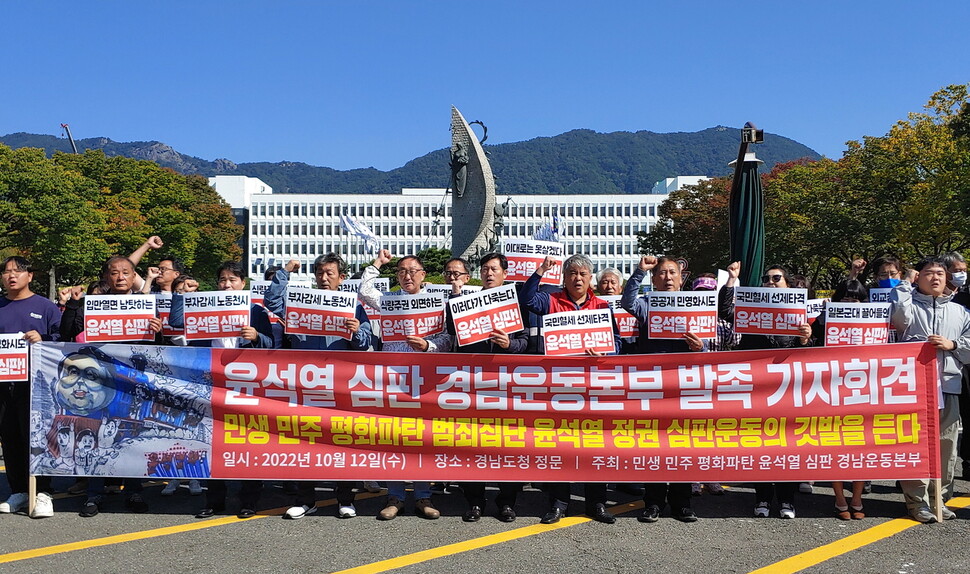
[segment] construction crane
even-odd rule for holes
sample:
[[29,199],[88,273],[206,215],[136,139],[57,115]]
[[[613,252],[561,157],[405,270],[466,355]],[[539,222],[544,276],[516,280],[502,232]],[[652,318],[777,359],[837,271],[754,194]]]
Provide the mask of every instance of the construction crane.
[[68,137],[73,150],[73,154],[79,154],[78,149],[70,131],[69,124],[61,123],[61,127],[65,130]]

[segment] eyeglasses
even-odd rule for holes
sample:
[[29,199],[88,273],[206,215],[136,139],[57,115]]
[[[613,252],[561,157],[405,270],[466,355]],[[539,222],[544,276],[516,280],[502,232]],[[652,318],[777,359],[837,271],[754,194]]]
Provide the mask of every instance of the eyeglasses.
[[879,279],[897,278],[901,276],[901,273],[898,271],[890,271],[888,272],[884,272],[878,273],[876,277]]
[[781,274],[776,274],[766,275],[768,274],[761,276],[761,283],[767,283],[769,282],[773,283],[777,283],[781,281],[785,277]]
[[424,269],[398,269],[395,274],[400,277],[406,276],[410,276],[412,277],[416,275],[421,272],[424,272]]
[[9,269],[1,271],[0,275],[6,276],[23,274],[29,271],[26,269]]
[[168,267],[158,267],[159,272],[163,272],[174,271],[174,268]]
[[458,271],[446,271],[442,274],[446,277],[450,277],[454,278],[459,277],[466,275],[469,275],[469,273],[462,272]]

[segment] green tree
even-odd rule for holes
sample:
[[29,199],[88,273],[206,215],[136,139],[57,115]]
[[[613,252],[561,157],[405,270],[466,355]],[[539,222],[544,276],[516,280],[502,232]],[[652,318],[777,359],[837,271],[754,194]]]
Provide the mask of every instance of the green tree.
[[46,278],[50,297],[57,283],[67,284],[80,283],[91,275],[111,251],[104,237],[108,224],[97,207],[99,189],[89,180],[72,171],[61,168],[44,155],[43,150],[28,148],[14,150],[0,145],[0,219],[3,230],[3,247],[15,249],[29,258],[40,273],[35,275],[35,280]]

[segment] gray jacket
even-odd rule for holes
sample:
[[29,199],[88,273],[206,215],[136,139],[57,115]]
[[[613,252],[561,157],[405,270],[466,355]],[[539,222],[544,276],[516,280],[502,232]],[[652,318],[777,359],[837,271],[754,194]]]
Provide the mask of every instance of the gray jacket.
[[947,294],[937,297],[923,294],[907,281],[902,281],[890,292],[890,300],[892,304],[892,323],[897,332],[899,342],[926,341],[929,335],[937,334],[954,341],[957,347],[951,351],[937,350],[937,357],[942,393],[958,395],[961,393],[962,365],[970,363],[970,313],[962,306],[952,301],[954,294]]

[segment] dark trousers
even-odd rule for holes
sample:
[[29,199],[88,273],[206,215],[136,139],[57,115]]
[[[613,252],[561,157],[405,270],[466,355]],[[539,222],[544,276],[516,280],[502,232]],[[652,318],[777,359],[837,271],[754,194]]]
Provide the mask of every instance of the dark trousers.
[[[478,506],[483,509],[486,507],[486,483],[482,482],[471,482],[469,483],[461,483],[461,487],[463,491],[465,498],[469,506]],[[495,500],[496,506],[499,508],[506,506],[514,507],[516,502],[518,493],[521,491],[523,483],[498,482],[499,492]]]
[[[29,492],[30,427],[30,383],[0,383],[0,442],[2,446],[7,478],[12,494]],[[37,491],[51,493],[50,477],[37,476]]]
[[776,494],[779,503],[785,503],[794,504],[795,494],[798,489],[799,483],[795,482],[779,482],[777,483],[755,483],[755,489],[757,502],[766,501],[770,503]]
[[[564,510],[568,507],[568,504],[571,497],[571,483],[546,483],[545,487],[549,497],[550,503],[550,507],[558,507]],[[607,495],[607,483],[584,483],[585,508],[587,512],[591,511],[597,504],[605,503]]]
[[669,504],[672,510],[679,512],[681,508],[691,508],[691,483],[645,483],[643,499],[645,506],[657,505],[662,511],[667,503]]
[[[207,488],[205,499],[205,507],[212,508],[224,509],[227,495],[228,480],[209,480],[206,482]],[[263,484],[262,480],[243,480],[239,494],[240,504],[240,508],[255,510],[260,496]]]
[[[315,486],[319,483],[312,481],[298,481],[296,504],[306,506],[314,506],[316,502]],[[347,481],[334,481],[334,493],[339,505],[344,506],[351,505],[354,501],[355,497],[353,489],[355,483]]]
[[[968,421],[964,424],[970,425],[970,367],[964,366],[962,373],[962,391],[959,397],[959,408],[962,421]],[[958,453],[963,462],[964,467],[970,466],[970,437],[965,426],[960,439],[959,449]]]

